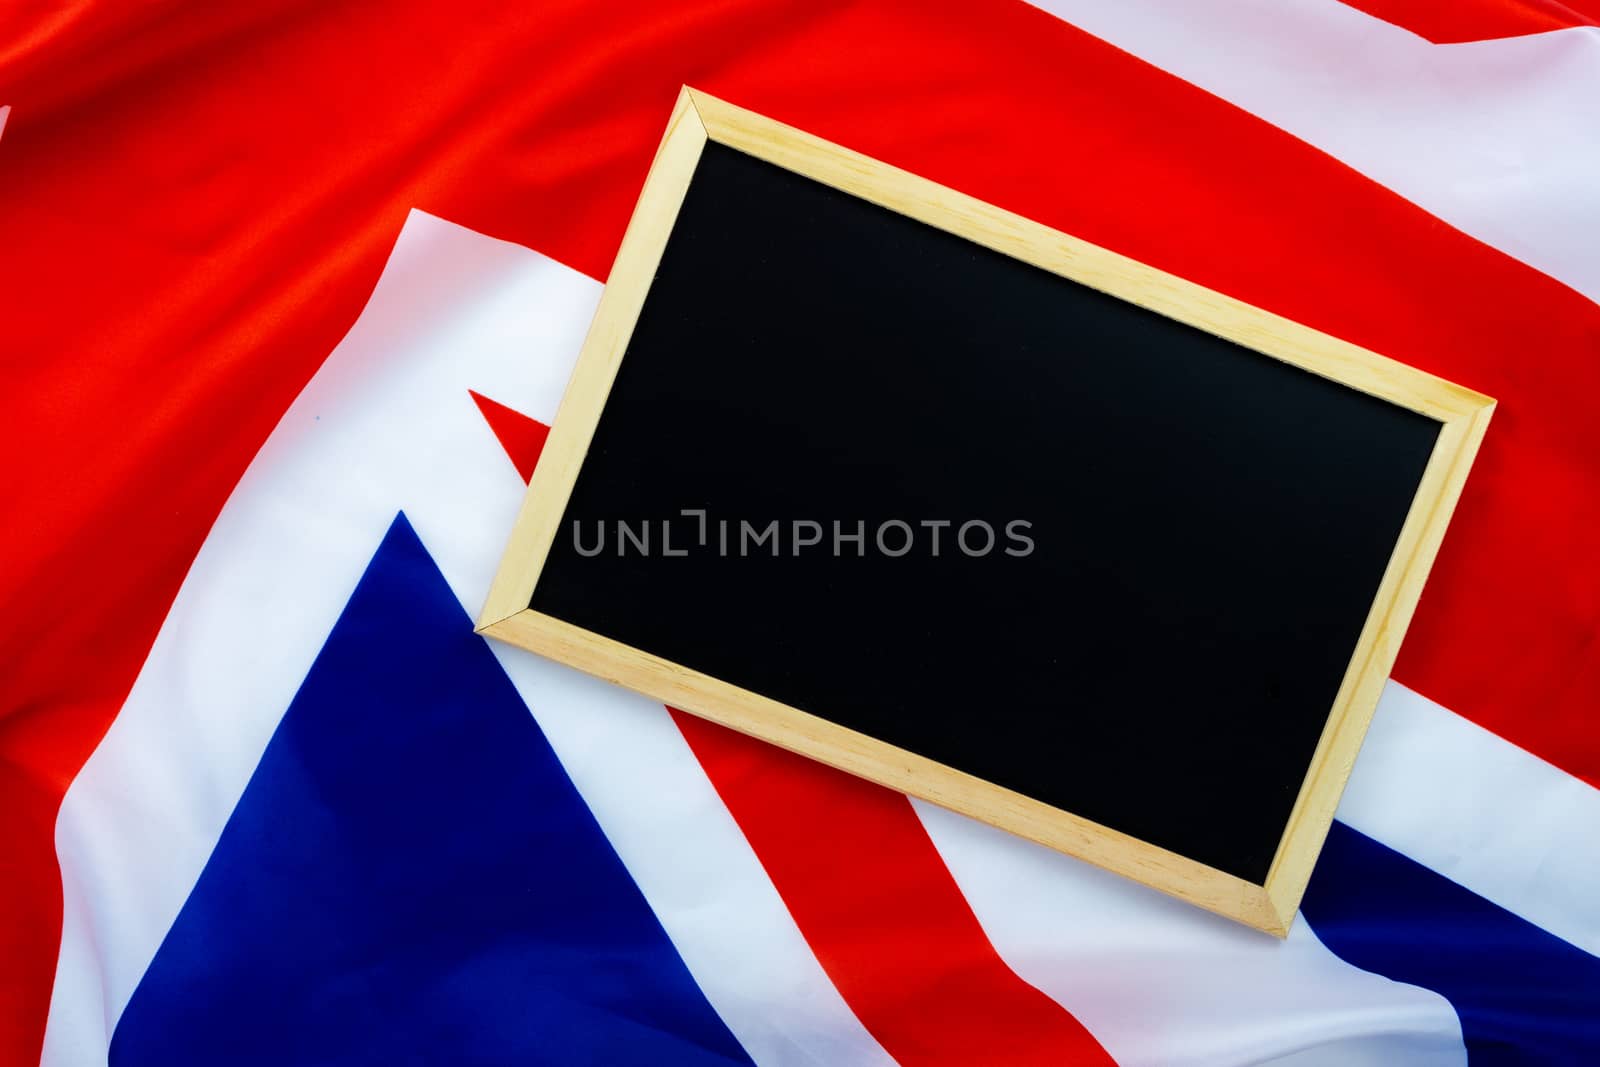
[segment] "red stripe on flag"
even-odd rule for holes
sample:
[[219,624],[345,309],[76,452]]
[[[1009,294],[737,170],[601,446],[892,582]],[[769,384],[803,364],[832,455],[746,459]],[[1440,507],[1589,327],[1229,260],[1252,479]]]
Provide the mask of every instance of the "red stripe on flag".
[[529,481],[548,437],[550,426],[469,389],[469,394],[505,451],[524,482]]
[[0,584],[0,662],[7,664],[0,738],[2,910],[0,1061],[25,1063],[37,1048],[52,971],[61,900],[50,829],[59,797],[115,714],[209,523],[281,412],[356,316],[410,206],[522,243],[600,278],[613,254],[679,83],[685,81],[1182,275],[1498,396],[1500,407],[1396,671],[1400,680],[1589,780],[1600,784],[1600,561],[1590,542],[1600,523],[1600,452],[1591,399],[1600,387],[1600,307],[1474,241],[1279,130],[1022,4],[873,2],[835,7],[747,0],[638,5],[555,0],[532,8],[409,0],[381,6],[184,5],[79,5],[70,17],[1,29],[0,71],[13,111],[0,150],[0,287],[10,410],[0,425],[0,454],[26,458],[12,467]]
[[674,711],[676,722],[771,878],[815,955],[859,1019],[892,1057],[907,1067],[993,1063],[1017,1067],[1108,1064],[1114,1062],[1076,1018],[1016,974],[998,956],[906,797],[695,717]]
[[1348,4],[1375,17],[1408,30],[1434,43],[1444,44],[1506,38],[1600,23],[1600,0],[1570,0],[1566,4],[1553,0],[1450,0],[1444,4],[1437,0],[1343,0]]

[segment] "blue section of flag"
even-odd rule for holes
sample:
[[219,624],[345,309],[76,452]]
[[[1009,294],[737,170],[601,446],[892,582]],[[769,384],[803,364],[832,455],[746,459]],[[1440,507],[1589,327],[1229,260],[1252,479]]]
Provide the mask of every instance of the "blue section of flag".
[[1351,828],[1335,822],[1302,904],[1303,914],[1324,944],[1343,960],[1372,972],[1438,992],[1456,1008],[1472,1067],[1487,1065],[1554,1065],[1585,1067],[1600,1064],[1600,960]]
[[116,1026],[109,1058],[115,1066],[259,1065],[688,1064],[750,1062],[706,1000],[493,655],[480,638],[403,514],[396,519],[270,743],[194,889]]

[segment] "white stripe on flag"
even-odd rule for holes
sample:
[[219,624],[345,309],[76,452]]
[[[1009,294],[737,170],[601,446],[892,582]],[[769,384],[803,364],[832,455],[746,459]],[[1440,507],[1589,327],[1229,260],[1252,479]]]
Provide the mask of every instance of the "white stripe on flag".
[[1590,953],[1600,956],[1600,791],[1403,686],[1389,682],[1337,814],[1343,822]]
[[1123,1067],[1180,1067],[1227,1063],[1271,1063],[1285,1067],[1341,1067],[1463,1064],[1467,1060],[1456,1012],[1440,995],[1357,969],[1329,953],[1302,919],[1281,942],[1069,857],[934,806],[915,801],[919,815],[1000,955],[1018,974],[1074,1013]]
[[1034,0],[1039,7],[1306,140],[1465,232],[1600,301],[1600,259],[1593,250],[1600,226],[1600,29],[1581,27],[1500,40],[1440,45],[1333,0]]
[[[64,883],[63,937],[41,1061],[48,1066],[105,1063],[109,1035],[207,860],[269,739],[396,512],[403,509],[469,614],[479,607],[522,494],[520,480],[467,392],[469,388],[538,416],[553,413],[598,298],[599,284],[537,254],[413,211],[361,317],[283,418],[233,493],[194,562],[122,711],[65,796],[55,834]],[[627,860],[641,862],[640,886],[719,1014],[755,1057],[772,1063],[823,1063],[843,1054],[868,1063],[877,1048],[825,976],[724,808],[708,802],[710,787],[667,718],[579,678],[563,684],[554,666],[536,680],[524,662],[514,670],[525,690],[553,696],[553,746],[603,799],[596,814]],[[679,841],[687,871],[664,871],[658,849],[638,841],[643,832]],[[625,732],[614,780],[602,784],[604,754],[582,749]],[[682,901],[715,885],[725,911],[687,909]],[[588,732],[571,727],[570,700],[597,701]],[[636,783],[635,802],[658,811],[617,818],[620,791]],[[654,759],[651,779],[627,778]]]

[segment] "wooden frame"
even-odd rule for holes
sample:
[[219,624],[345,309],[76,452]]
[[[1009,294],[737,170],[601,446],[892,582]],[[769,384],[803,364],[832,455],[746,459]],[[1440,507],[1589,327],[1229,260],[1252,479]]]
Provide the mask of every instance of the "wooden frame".
[[[1286,936],[1398,648],[1494,407],[1493,399],[1214,292],[686,87],[677,101],[478,623],[479,632],[540,653],[672,705],[852,773],[986,821],[1277,936]],[[704,145],[709,139],[1081,283],[1432,418],[1442,427],[1267,876],[1260,886],[809,714],[529,609],[530,601],[623,355]]]

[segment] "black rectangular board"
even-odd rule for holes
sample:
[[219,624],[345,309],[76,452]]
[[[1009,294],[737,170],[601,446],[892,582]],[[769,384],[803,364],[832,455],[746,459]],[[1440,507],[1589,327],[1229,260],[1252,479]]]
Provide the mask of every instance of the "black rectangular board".
[[[1470,458],[1492,401],[1403,367],[1325,337],[1327,366],[1297,351],[1285,355],[1231,339],[1196,286],[1192,322],[1088,285],[1057,264],[1031,261],[931,195],[921,217],[864,199],[849,177],[823,181],[736,124],[768,122],[708,100],[732,114],[724,144],[709,119],[670,220],[645,218],[660,231],[658,259],[625,288],[642,301],[620,342],[606,341],[604,302],[551,438],[582,463],[542,499],[537,471],[524,515],[544,513],[543,558],[529,567],[522,522],[497,584],[521,567],[521,601],[485,615],[485,629],[704,714],[879,780],[944,800],[944,790],[892,765],[903,752],[995,788],[996,801],[961,799],[951,805],[1073,851],[1083,825],[1111,831],[1109,849],[1080,853],[1140,878],[1145,846],[1179,859],[1178,874],[1146,881],[1282,934],[1304,884],[1273,895],[1272,876],[1310,793],[1326,811],[1310,816],[1313,858],[1343,779],[1310,788],[1342,708],[1377,699],[1371,667],[1386,671],[1394,643],[1374,649],[1374,620],[1405,623],[1465,470],[1440,472],[1439,455]],[[883,757],[863,763],[827,737],[772,724],[772,701],[882,745]],[[1186,863],[1268,891],[1273,919],[1207,889]],[[1040,835],[1010,796],[1068,815],[1069,833]],[[887,203],[910,178],[883,167]],[[1285,351],[1303,343],[1294,326],[1284,323]],[[815,172],[835,166],[819,146]],[[1139,844],[1126,860],[1118,834]]]

